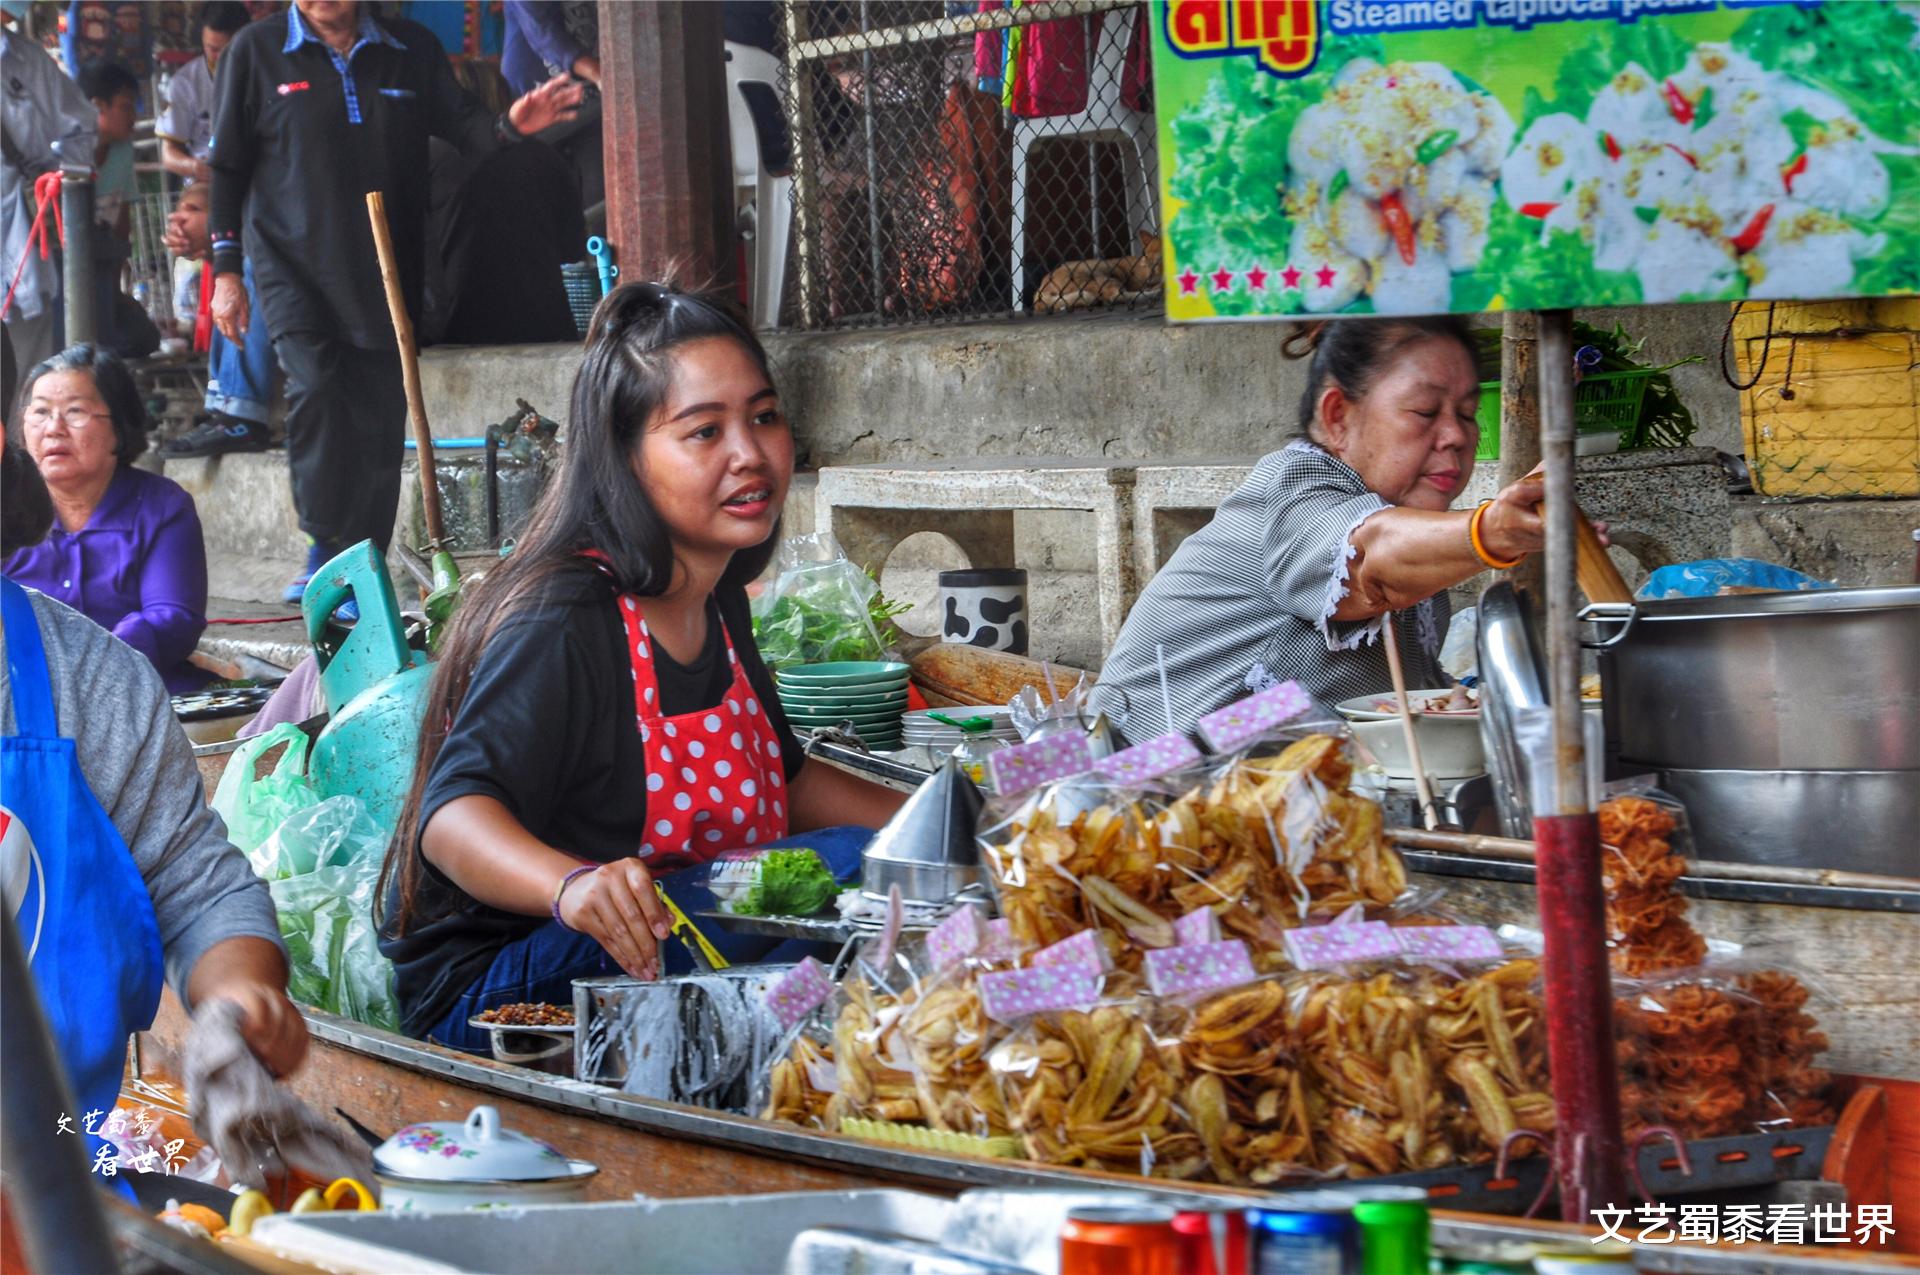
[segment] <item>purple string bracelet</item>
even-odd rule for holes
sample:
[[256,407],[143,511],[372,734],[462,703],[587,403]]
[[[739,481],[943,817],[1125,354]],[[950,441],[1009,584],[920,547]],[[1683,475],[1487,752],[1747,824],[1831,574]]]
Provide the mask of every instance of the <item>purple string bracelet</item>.
[[552,919],[563,928],[571,931],[574,928],[570,926],[561,918],[560,903],[565,890],[577,877],[596,871],[602,864],[584,864],[570,871],[561,879],[555,889],[551,905]]

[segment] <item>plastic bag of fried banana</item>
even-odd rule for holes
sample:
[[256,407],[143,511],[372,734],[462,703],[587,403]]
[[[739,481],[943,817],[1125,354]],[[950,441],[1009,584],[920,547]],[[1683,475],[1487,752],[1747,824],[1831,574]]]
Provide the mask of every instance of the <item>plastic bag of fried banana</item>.
[[[1528,958],[1454,971],[1444,966],[1415,971],[1417,995],[1426,1012],[1423,1028],[1428,1057],[1457,1101],[1448,1112],[1448,1134],[1464,1160],[1479,1161],[1496,1154],[1515,1129],[1547,1133],[1554,1127],[1555,1115],[1549,1087],[1544,1004],[1538,961]],[[1539,1150],[1533,1139],[1519,1139],[1508,1150],[1517,1155]]]
[[1283,931],[1314,916],[1329,916],[1357,902],[1375,910],[1391,904],[1407,886],[1399,855],[1384,840],[1380,808],[1346,789],[1353,769],[1344,739],[1318,732],[1288,741],[1271,739],[1257,749],[1129,787],[1083,777],[1048,785],[1013,801],[981,838],[1002,912],[1021,941],[1044,947],[1091,926],[1104,932],[1121,968],[1137,968],[1139,952],[1174,944],[1173,922],[1201,907],[1213,909],[1226,936],[1247,940],[1263,968],[1277,968]]
[[989,1066],[999,1086],[1010,1128],[1021,1137],[1027,1157],[1039,1162],[1174,1179],[1205,1180],[1211,1172],[1207,1153],[1183,1106],[1189,1074],[1178,1039],[1156,1031],[1157,1007],[1147,998],[1127,998],[1080,1009],[1051,1010],[1025,1019],[989,1053]]
[[1325,1106],[1299,1056],[1289,1022],[1289,987],[1282,977],[1265,977],[1249,982],[1161,1003],[1156,1023],[1161,1036],[1177,1042],[1184,1078],[1178,1102],[1205,1151],[1213,1177],[1226,1184],[1268,1186],[1321,1177],[1320,1162],[1330,1157],[1325,1146]]
[[809,962],[802,962],[790,976],[796,1003],[785,1018],[768,1006],[787,1027],[780,1044],[773,1049],[769,1068],[756,1079],[754,1106],[763,1120],[819,1129],[837,1128],[839,1112],[833,1109],[840,1088],[834,1060],[832,994],[825,970],[813,962],[811,991],[799,990],[800,978]]
[[914,1086],[921,1119],[934,1129],[982,1137],[1005,1135],[1010,1129],[999,1089],[988,1066],[988,1052],[1009,1034],[1007,1026],[986,1016],[978,981],[981,974],[1018,967],[1022,953],[1018,945],[989,934],[943,965],[929,942],[924,966],[932,971],[893,1028]]

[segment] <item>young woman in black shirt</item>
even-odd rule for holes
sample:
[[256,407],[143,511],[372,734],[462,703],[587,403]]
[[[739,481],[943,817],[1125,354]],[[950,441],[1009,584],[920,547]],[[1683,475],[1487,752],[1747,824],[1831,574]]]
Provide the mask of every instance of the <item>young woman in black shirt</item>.
[[[860,848],[903,798],[825,765],[805,763],[751,638],[744,586],[762,572],[775,545],[795,448],[759,341],[724,304],[653,283],[624,285],[600,304],[573,389],[564,461],[516,548],[465,603],[444,645],[429,693],[413,787],[383,873],[382,948],[394,962],[404,1027],[411,1034],[482,1052],[486,1043],[466,1019],[497,1004],[571,1000],[571,979],[621,971],[643,979],[687,968],[653,882],[677,896],[699,889],[707,862],[727,851],[765,847],[799,831],[844,879],[857,871]],[[714,934],[729,959],[765,958],[772,943]]]

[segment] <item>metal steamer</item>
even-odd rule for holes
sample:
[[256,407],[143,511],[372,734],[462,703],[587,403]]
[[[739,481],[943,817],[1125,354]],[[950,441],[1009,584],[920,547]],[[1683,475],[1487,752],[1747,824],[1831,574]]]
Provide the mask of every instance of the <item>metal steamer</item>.
[[1689,809],[1699,858],[1724,861],[1835,868],[1911,877],[1920,868],[1920,681],[1920,586],[1700,598],[1590,606],[1584,616],[1596,622],[1610,772],[1620,775],[1653,772]]

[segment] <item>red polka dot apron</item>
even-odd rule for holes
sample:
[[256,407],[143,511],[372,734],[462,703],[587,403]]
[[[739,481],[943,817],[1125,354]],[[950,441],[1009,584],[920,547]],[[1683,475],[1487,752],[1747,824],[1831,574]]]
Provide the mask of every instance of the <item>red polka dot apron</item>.
[[646,757],[647,821],[638,854],[655,873],[718,858],[723,851],[766,844],[787,835],[787,798],[780,738],[745,673],[725,624],[716,613],[710,620],[721,628],[731,675],[723,701],[711,708],[674,716],[662,716],[650,634],[634,597],[621,595],[618,602],[630,653],[637,721]]

